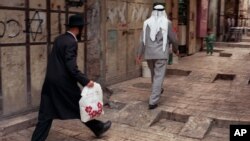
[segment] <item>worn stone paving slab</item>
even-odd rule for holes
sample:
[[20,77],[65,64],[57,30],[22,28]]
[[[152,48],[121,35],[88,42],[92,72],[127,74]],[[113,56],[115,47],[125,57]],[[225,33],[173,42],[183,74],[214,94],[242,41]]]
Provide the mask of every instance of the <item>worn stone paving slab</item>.
[[128,105],[128,106],[123,109],[124,110],[119,111],[119,115],[117,119],[117,122],[124,124],[131,125],[129,126],[143,127],[147,127],[149,126],[159,119],[161,114],[161,110],[157,109],[152,110],[148,110],[148,103],[146,102],[136,102],[136,103]]
[[229,141],[228,137],[227,139],[223,138],[213,137],[210,136],[205,138],[201,141]]
[[[119,134],[120,136],[124,136],[128,138],[129,140],[140,141],[167,141],[165,140],[171,141],[175,141],[179,138],[191,141],[196,141],[196,139],[191,139],[184,137],[178,137],[178,135],[169,133],[164,131],[162,132],[158,130],[154,130],[145,128],[141,128],[133,127],[126,125],[120,125],[120,126],[116,128],[116,126],[114,131],[116,131],[116,135]],[[111,132],[112,134],[112,131]]]
[[66,135],[63,134],[56,131],[54,131],[52,130],[49,135],[47,139],[45,140],[48,141],[81,141],[83,140],[76,139],[70,136]]
[[178,134],[181,130],[185,124],[186,123],[171,120],[165,119],[161,119],[161,120],[149,128],[152,129],[152,133],[154,130],[158,130],[169,133]]
[[229,128],[224,128],[212,127],[211,130],[207,135],[208,137],[212,136],[211,137],[223,138],[227,140],[228,138],[229,140]]
[[188,121],[185,125],[181,131],[179,135],[188,137],[200,139],[204,138],[205,135],[209,129],[211,125],[212,121],[212,119],[204,117],[200,117],[200,116],[195,117],[191,116],[192,117],[189,117]]
[[214,122],[217,127],[223,127],[228,128],[230,124],[239,124],[240,122],[239,117],[240,116],[235,113],[225,112],[219,111],[213,110],[215,111],[206,111],[200,114],[202,116],[214,119]]
[[[148,99],[150,95],[150,91],[143,91],[133,90],[128,91],[130,92],[126,92],[118,95],[114,95],[109,99],[112,101],[120,102],[125,103],[132,103],[138,101],[144,101],[144,102],[148,101]],[[127,87],[123,88],[126,89],[126,88]]]
[[17,134],[18,134],[25,137],[30,138],[31,138],[33,131],[34,130],[20,130],[22,131],[18,131]]
[[215,80],[216,74],[214,73],[209,73],[196,71],[192,71],[192,73],[188,76],[187,80],[194,82],[196,81],[198,82],[202,82],[209,83],[213,82],[214,78]]
[[12,134],[5,138],[3,136],[2,140],[0,137],[1,141],[26,141],[30,140],[30,137],[25,137],[19,134],[15,133]]

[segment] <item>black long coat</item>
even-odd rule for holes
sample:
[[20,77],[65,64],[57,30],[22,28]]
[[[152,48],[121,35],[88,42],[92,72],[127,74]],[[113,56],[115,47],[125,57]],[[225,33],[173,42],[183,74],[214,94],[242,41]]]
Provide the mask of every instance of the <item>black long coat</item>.
[[87,85],[90,80],[83,74],[79,71],[76,63],[77,55],[77,43],[73,35],[69,33],[64,34],[59,36],[55,39],[53,48],[48,60],[47,70],[44,83],[42,88],[40,109],[39,112],[39,117],[50,119],[73,119],[80,118],[79,103],[81,90],[77,84],[78,81],[83,86]]

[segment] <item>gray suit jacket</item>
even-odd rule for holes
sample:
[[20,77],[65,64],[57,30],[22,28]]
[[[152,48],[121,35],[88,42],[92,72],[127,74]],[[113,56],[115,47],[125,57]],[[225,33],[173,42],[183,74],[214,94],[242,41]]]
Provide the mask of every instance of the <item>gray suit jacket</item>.
[[168,41],[167,45],[166,50],[167,51],[163,52],[163,39],[162,32],[158,32],[156,36],[156,40],[154,41],[153,42],[150,38],[150,29],[148,26],[146,29],[146,42],[144,46],[143,41],[143,33],[141,34],[140,41],[140,45],[137,52],[137,55],[142,57],[143,53],[144,55],[144,59],[148,60],[153,59],[168,59],[169,57],[169,44],[172,43],[173,45],[173,49],[178,50],[178,45],[177,36],[175,32],[173,30],[171,22],[169,22],[168,31]]

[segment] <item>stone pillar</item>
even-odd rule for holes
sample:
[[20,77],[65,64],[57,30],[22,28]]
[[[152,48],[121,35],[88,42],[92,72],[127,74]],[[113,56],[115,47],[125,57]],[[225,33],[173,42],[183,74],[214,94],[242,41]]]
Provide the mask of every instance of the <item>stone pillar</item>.
[[220,6],[219,17],[218,21],[219,19],[219,27],[217,28],[219,28],[218,32],[219,30],[218,36],[219,34],[219,40],[222,41],[225,34],[225,0],[220,0],[220,4],[219,2]]
[[101,50],[102,46],[101,41],[101,0],[88,0],[86,12],[87,12],[87,24],[88,22],[87,29],[87,40],[88,40],[85,45],[86,45],[85,56],[85,72],[88,76],[91,79],[95,81],[101,82],[102,81],[101,74]]

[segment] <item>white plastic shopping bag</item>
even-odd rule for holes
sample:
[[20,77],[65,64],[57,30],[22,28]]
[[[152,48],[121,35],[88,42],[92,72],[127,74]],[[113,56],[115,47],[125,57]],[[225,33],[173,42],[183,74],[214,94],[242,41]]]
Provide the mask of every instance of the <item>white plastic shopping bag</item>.
[[86,122],[90,120],[98,117],[102,114],[104,114],[103,107],[103,93],[100,84],[99,84],[95,82],[93,87],[92,88],[84,87],[81,94],[82,97],[79,102],[80,108],[81,121]]

